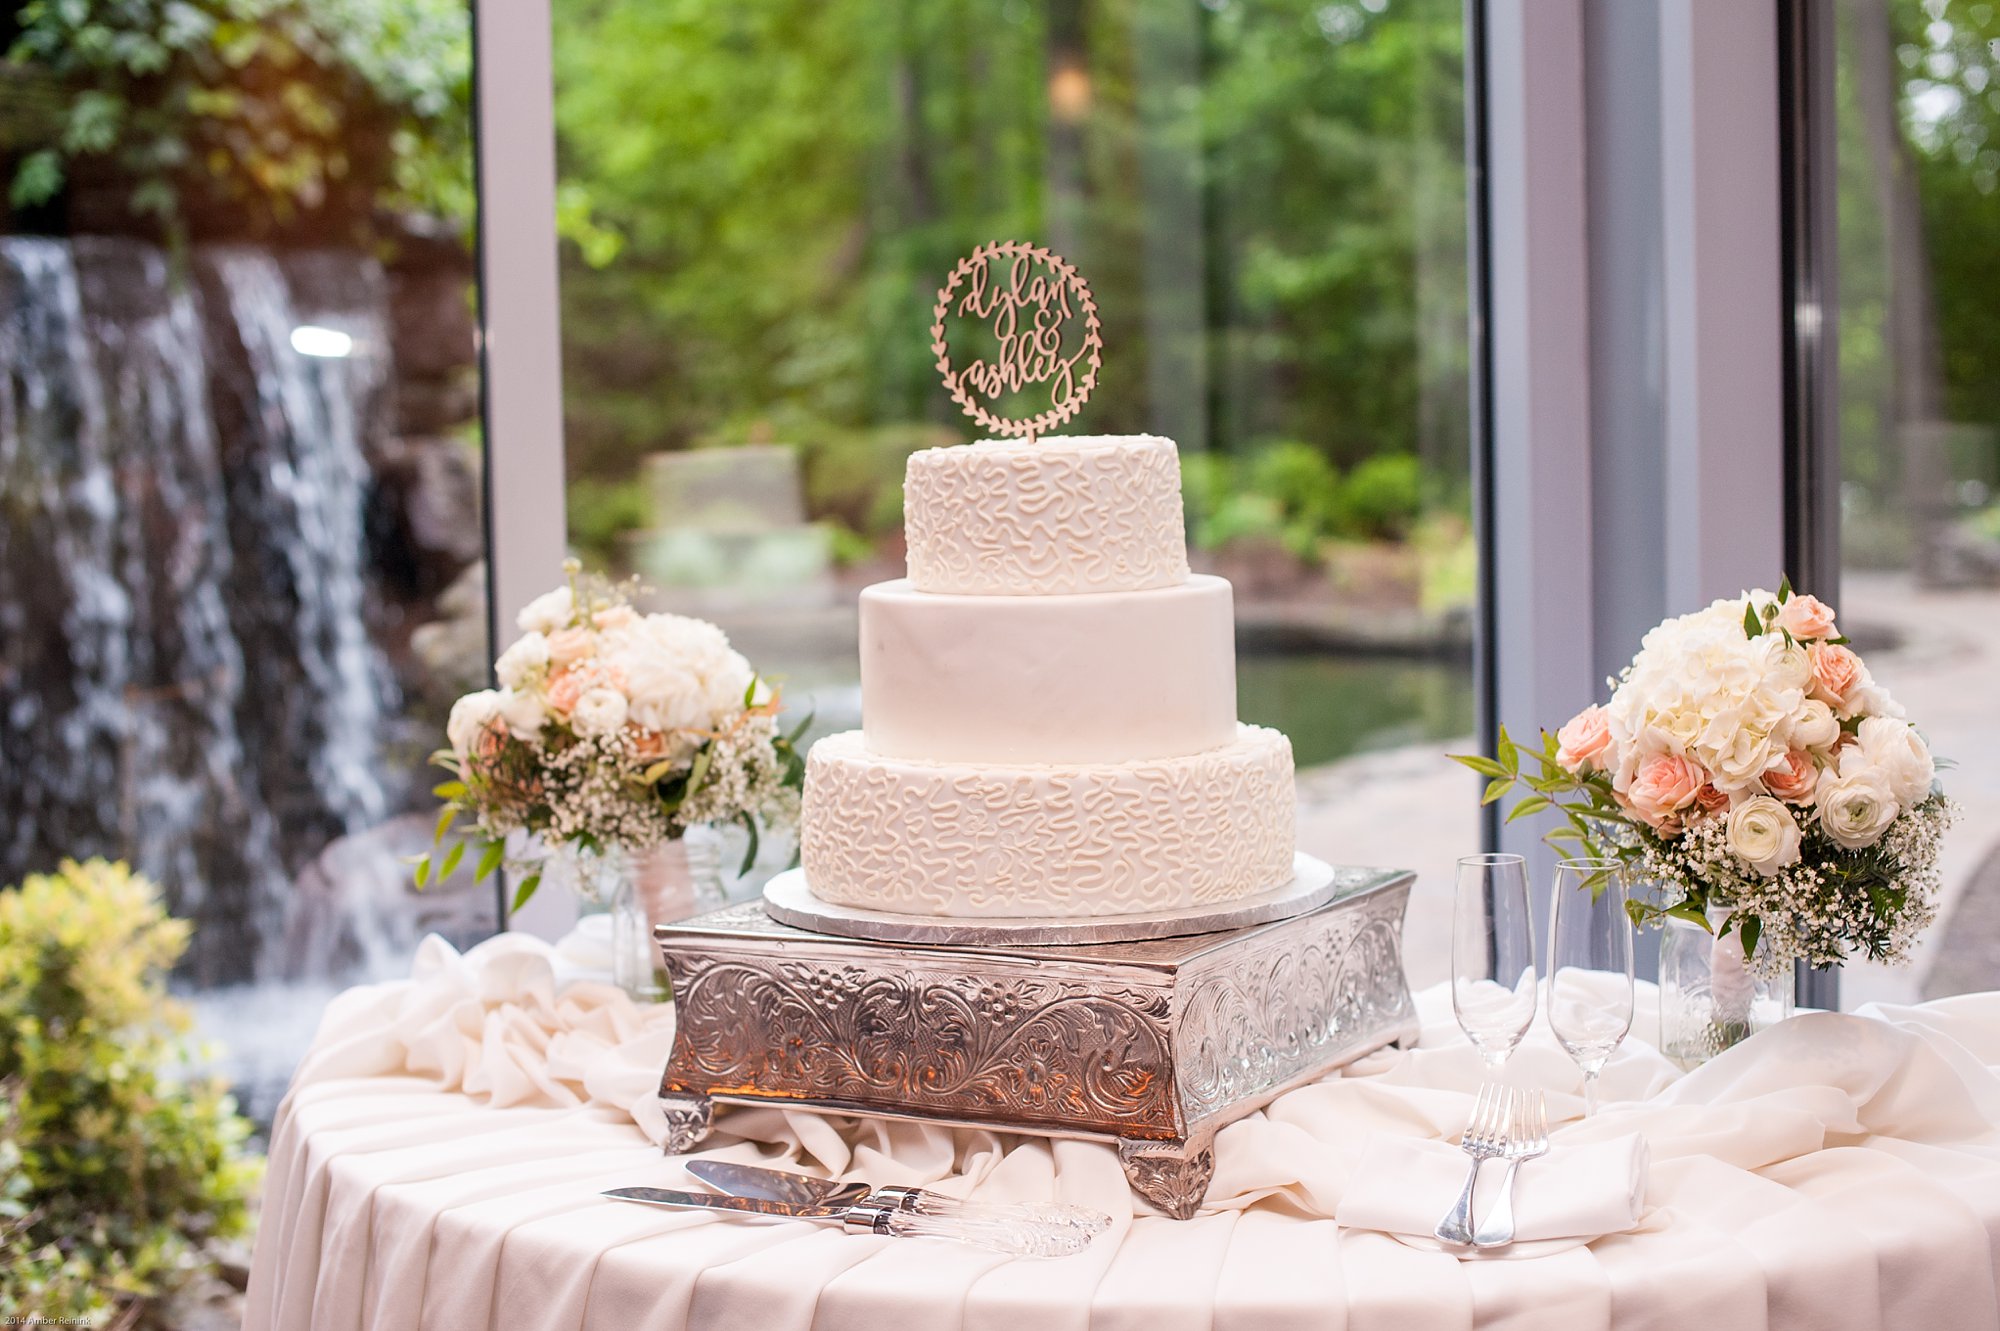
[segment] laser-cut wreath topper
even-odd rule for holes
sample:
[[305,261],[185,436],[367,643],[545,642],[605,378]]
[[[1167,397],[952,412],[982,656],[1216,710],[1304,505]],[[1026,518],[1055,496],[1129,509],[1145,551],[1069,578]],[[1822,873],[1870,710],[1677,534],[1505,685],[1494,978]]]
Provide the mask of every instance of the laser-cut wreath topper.
[[[1011,241],[986,243],[958,263],[939,292],[931,332],[936,365],[951,396],[967,414],[998,436],[1021,435],[1028,442],[1073,418],[1094,389],[1101,362],[1101,326],[1093,296],[1074,266],[1042,247]],[[986,323],[1000,344],[996,361],[976,360],[961,369],[954,369],[946,337],[946,319],[952,314]],[[1046,383],[1050,385],[1050,408],[1026,419],[1003,416],[991,407],[1004,395]],[[1062,331],[1080,309],[1084,320],[1083,344],[1067,357],[1063,354]],[[1008,260],[1005,285],[994,285],[993,265],[999,259]]]

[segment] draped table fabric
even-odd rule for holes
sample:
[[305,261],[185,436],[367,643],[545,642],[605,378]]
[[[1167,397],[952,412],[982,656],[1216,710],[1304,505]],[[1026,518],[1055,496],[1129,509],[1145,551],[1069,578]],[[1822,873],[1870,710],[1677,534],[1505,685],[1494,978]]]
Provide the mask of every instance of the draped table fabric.
[[1215,1179],[1200,1215],[1182,1223],[1155,1214],[1129,1190],[1110,1146],[759,1108],[724,1108],[700,1154],[997,1200],[1060,1199],[1110,1212],[1115,1225],[1081,1257],[1025,1261],[946,1242],[858,1236],[804,1222],[763,1223],[607,1202],[597,1192],[615,1186],[699,1187],[658,1145],[665,1127],[652,1095],[671,1043],[671,1009],[638,1007],[604,984],[557,985],[558,961],[545,943],[506,934],[461,955],[434,937],[422,945],[412,980],[350,991],[334,1001],[275,1121],[246,1328],[712,1329],[1110,1329],[1283,1331],[1287,1328],[1690,1328],[1713,1330],[2000,1327],[2000,993],[1791,1019],[1684,1077],[1653,1050],[1649,986],[1631,1037],[1604,1074],[1605,1111],[1584,1123],[1576,1070],[1540,1025],[1508,1065],[1508,1081],[1547,1089],[1557,1145],[1643,1132],[1652,1155],[1641,1227],[1547,1256],[1467,1261],[1333,1223],[1340,1197],[1376,1133],[1450,1137],[1463,1128],[1479,1078],[1478,1058],[1456,1032],[1444,988],[1419,994],[1425,1037],[1416,1051],[1379,1053],[1220,1132]]

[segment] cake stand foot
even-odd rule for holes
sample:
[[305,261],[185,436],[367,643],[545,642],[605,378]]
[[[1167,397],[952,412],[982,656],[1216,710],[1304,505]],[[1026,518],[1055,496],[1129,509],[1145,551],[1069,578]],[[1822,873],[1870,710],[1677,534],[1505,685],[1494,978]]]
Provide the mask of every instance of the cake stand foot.
[[683,1154],[709,1135],[713,1124],[713,1102],[706,1095],[678,1092],[662,1092],[659,1097],[667,1125],[667,1135],[662,1147],[666,1154]]
[[1122,1139],[1117,1143],[1120,1160],[1130,1184],[1142,1197],[1174,1219],[1183,1220],[1192,1217],[1204,1198],[1215,1169],[1211,1137],[1195,1141]]

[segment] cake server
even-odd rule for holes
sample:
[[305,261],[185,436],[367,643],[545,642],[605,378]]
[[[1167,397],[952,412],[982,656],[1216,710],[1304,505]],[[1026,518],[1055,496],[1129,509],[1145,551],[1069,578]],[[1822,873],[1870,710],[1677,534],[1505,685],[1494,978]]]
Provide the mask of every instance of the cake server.
[[1031,1222],[933,1216],[900,1209],[896,1204],[868,1199],[849,1204],[795,1204],[754,1198],[637,1187],[608,1190],[601,1195],[617,1200],[675,1209],[711,1210],[758,1217],[800,1219],[841,1224],[848,1232],[884,1234],[900,1237],[943,1237],[1014,1256],[1041,1258],[1065,1257],[1082,1252],[1090,1242],[1089,1236],[1068,1227]]
[[686,1162],[688,1171],[702,1181],[731,1195],[799,1204],[835,1204],[863,1199],[892,1203],[900,1209],[927,1215],[1001,1221],[1021,1221],[1067,1227],[1092,1237],[1110,1227],[1111,1218],[1100,1211],[1063,1203],[988,1203],[968,1202],[919,1188],[895,1186],[871,1189],[866,1183],[843,1184],[806,1175],[717,1160],[698,1159]]

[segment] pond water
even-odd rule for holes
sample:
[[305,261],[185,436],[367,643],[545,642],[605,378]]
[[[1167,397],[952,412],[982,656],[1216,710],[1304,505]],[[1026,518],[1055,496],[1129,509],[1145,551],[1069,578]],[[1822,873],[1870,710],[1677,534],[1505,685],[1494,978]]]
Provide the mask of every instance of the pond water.
[[1465,662],[1452,659],[1337,655],[1326,653],[1243,654],[1238,661],[1239,716],[1243,721],[1279,729],[1290,737],[1299,767],[1317,766],[1362,752],[1454,739],[1474,732],[1475,710],[1471,671]]

